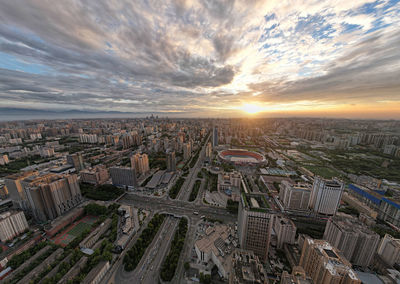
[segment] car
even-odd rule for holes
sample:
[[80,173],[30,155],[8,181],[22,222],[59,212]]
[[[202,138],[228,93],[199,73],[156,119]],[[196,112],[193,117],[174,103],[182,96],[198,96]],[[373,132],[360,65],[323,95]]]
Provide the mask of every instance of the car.
[[193,212],[194,215],[198,215],[199,213],[196,211]]

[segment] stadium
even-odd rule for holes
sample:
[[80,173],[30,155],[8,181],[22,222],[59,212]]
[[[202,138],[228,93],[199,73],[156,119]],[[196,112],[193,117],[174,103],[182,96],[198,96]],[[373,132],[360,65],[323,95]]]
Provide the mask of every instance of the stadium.
[[254,152],[240,149],[231,149],[227,150],[219,151],[218,155],[221,160],[232,163],[239,164],[257,164],[262,163],[266,161],[265,157],[259,153]]

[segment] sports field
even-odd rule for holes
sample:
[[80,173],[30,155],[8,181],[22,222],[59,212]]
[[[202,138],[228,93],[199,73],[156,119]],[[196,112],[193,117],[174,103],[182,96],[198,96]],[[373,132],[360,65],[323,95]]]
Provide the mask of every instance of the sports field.
[[52,239],[55,244],[58,244],[64,247],[68,245],[71,241],[78,237],[84,232],[91,229],[93,224],[96,222],[97,218],[96,216],[86,216],[81,219],[77,221],[76,221],[69,226],[60,234],[56,236]]

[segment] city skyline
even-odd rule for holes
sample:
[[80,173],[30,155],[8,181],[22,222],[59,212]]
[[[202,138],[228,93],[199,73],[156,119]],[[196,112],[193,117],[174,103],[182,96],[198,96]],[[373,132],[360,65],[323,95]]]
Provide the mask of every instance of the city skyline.
[[0,120],[65,117],[122,117],[129,116],[144,117],[151,114],[167,117],[315,117],[369,119],[400,119],[400,51],[397,47],[400,40],[400,1],[320,1],[313,3],[306,1],[289,2],[275,1],[191,1],[177,0],[160,3],[156,1],[119,1],[103,3],[82,3],[78,1],[51,3],[44,1],[0,1]]

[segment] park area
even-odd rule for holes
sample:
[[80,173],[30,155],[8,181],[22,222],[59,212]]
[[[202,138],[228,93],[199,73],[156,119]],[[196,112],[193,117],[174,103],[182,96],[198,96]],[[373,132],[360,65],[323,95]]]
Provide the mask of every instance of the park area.
[[97,216],[89,216],[91,215],[83,217],[83,218],[77,221],[76,221],[70,225],[63,231],[59,234],[53,237],[52,240],[55,244],[60,245],[64,247],[68,245],[73,240],[78,237],[86,231],[91,229],[93,225],[97,220]]

